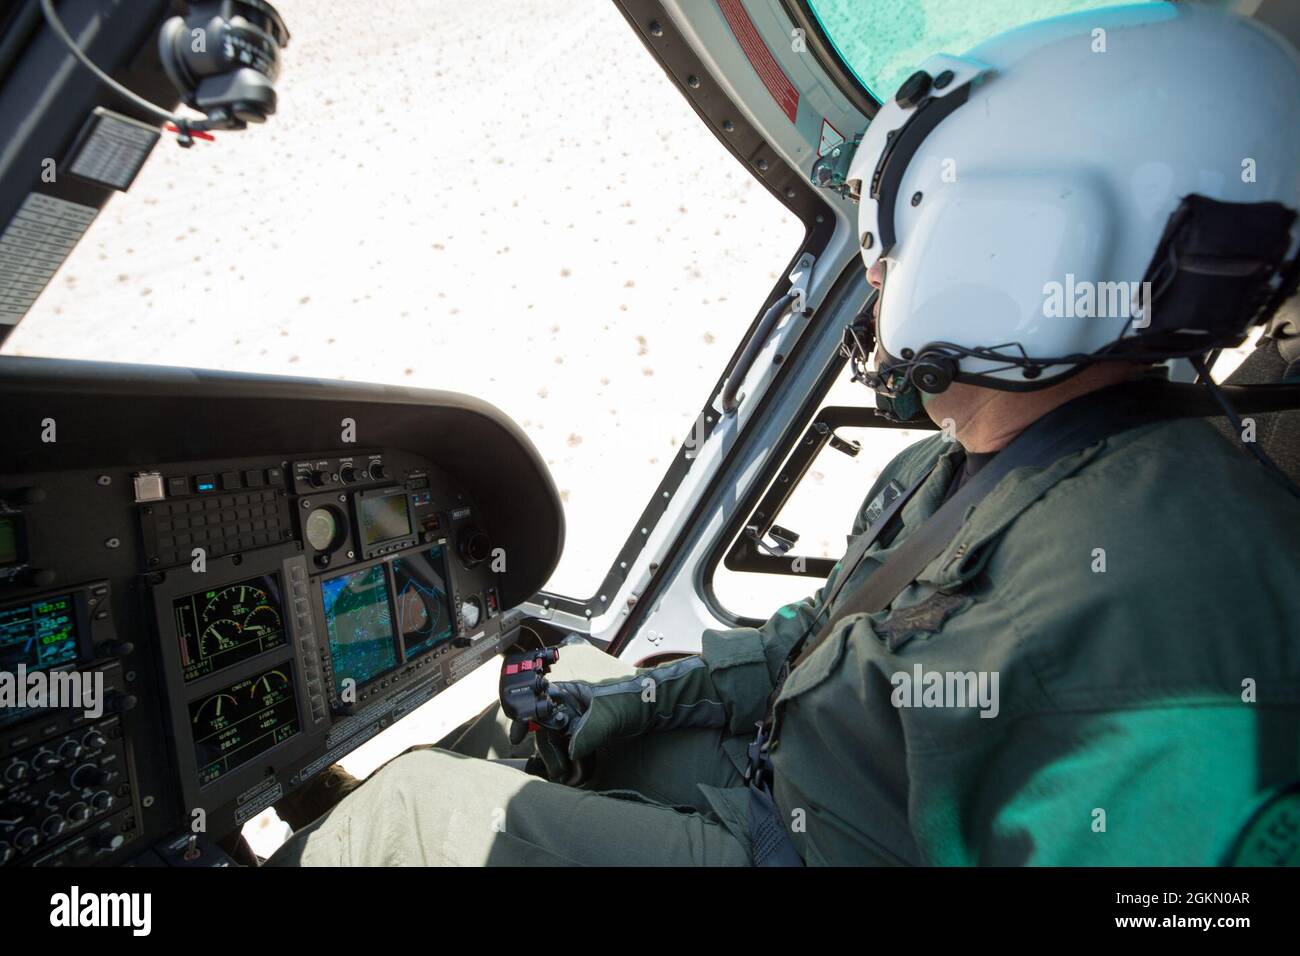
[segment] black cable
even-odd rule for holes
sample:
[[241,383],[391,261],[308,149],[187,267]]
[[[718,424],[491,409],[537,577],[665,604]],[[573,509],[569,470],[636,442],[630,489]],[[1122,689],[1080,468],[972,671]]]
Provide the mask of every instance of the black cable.
[[165,123],[173,123],[185,137],[190,129],[197,130],[204,128],[202,124],[170,112],[150,102],[116,81],[93,62],[80,48],[59,19],[54,7],[54,0],[40,0],[41,9],[49,26],[79,62],[105,85],[138,107]]
[[1244,424],[1227,398],[1212,377],[1203,357],[1191,359],[1192,366],[1198,371],[1198,380],[1213,396],[1224,412],[1238,437],[1239,443],[1247,449],[1265,469],[1272,476],[1296,497],[1300,498],[1300,489],[1282,469],[1265,453],[1259,448],[1257,442],[1244,440]]
[[533,629],[524,624],[520,624],[520,631],[526,631],[531,634],[537,642],[538,646],[538,649],[545,649],[545,643],[538,633]]

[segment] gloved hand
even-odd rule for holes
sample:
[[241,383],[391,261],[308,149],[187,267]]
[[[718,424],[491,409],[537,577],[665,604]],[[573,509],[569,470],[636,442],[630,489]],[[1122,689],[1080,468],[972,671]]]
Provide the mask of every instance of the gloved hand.
[[567,732],[547,726],[536,720],[525,720],[517,719],[511,721],[509,729],[509,741],[516,746],[521,745],[535,728],[535,749],[546,767],[548,780],[575,786],[585,778],[590,767],[573,762],[569,756],[569,742]]
[[[576,769],[602,746],[611,741],[651,731],[689,727],[720,727],[726,724],[725,709],[712,686],[707,668],[700,657],[690,657],[641,671],[632,676],[596,682],[578,681],[557,681],[546,684],[546,696],[553,706],[548,713],[539,712],[533,721],[541,728],[536,735],[538,751],[546,764],[552,780],[569,783]],[[511,739],[521,741],[528,727],[511,727]]]
[[546,766],[548,779],[574,786],[590,774],[590,761],[585,759],[594,747],[574,753],[572,737],[589,708],[593,694],[593,683],[585,681],[546,681],[545,699],[539,702],[536,713],[531,720],[515,720],[511,722],[509,735],[512,744],[521,744],[531,729],[536,728],[535,742],[538,753]]

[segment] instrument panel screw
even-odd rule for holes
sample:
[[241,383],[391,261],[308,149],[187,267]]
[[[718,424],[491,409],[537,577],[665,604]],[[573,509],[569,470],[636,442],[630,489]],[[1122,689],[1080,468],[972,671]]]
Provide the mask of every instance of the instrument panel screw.
[[724,131],[729,133],[734,131],[735,127],[733,122],[729,119],[723,121],[722,128]]
[[112,480],[111,476],[105,474],[97,476],[97,484],[101,486],[108,486],[112,484]]
[[687,77],[687,85],[693,89],[699,89],[701,85],[701,82],[698,76],[692,74]]
[[120,540],[114,536],[105,541],[105,547],[112,549],[117,549],[120,545]]
[[917,191],[911,198],[911,204],[913,207],[918,206],[921,202],[923,197],[921,192]]
[[651,21],[648,25],[648,32],[655,37],[663,37],[664,31],[661,25],[658,21]]

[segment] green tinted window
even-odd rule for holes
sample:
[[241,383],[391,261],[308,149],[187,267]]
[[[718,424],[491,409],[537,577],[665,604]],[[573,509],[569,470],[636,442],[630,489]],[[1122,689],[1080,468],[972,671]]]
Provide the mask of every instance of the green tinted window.
[[1113,0],[918,0],[809,0],[809,6],[843,61],[869,91],[881,102],[890,99],[902,81],[930,55],[940,53],[961,54],[993,35],[1022,24],[1077,11],[1115,5]]

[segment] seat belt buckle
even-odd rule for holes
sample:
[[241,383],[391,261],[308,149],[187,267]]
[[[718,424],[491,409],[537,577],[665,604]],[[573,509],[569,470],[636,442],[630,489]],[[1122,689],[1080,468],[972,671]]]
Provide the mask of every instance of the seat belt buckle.
[[769,731],[763,722],[756,722],[756,735],[746,750],[747,762],[744,778],[747,785],[754,786],[766,791],[770,789],[772,781],[772,767],[771,762],[765,751],[766,746],[770,739]]

